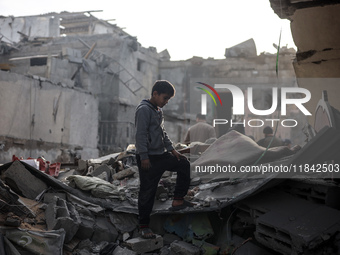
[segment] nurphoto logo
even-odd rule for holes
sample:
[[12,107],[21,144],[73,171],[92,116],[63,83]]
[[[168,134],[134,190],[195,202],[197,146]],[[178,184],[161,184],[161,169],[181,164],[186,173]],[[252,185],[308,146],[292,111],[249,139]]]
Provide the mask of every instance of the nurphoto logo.
[[[287,116],[287,105],[295,105],[305,116],[312,115],[303,105],[311,99],[311,95],[310,91],[304,88],[290,87],[280,87],[281,92],[280,95],[281,99],[280,116]],[[220,96],[215,89],[226,90],[231,93],[233,100],[233,115],[245,115],[245,97],[243,91],[237,86],[229,84],[215,84],[214,87],[198,81],[198,83],[208,88],[216,95],[220,102],[221,106],[223,105]],[[275,122],[280,121],[283,127],[295,127],[299,123],[294,119],[286,119],[282,120],[278,119],[264,119],[266,120],[258,119],[242,120],[244,121],[235,123],[231,120],[223,119],[213,119],[213,126],[227,124],[229,121],[231,126],[238,124],[243,124],[244,127],[247,123],[251,127],[263,127],[265,121],[270,122],[273,128]],[[250,112],[255,115],[262,116],[270,115],[276,111],[278,107],[279,95],[277,86],[272,88],[272,104],[270,109],[262,110],[255,109],[253,102],[253,87],[247,87],[247,105]],[[212,98],[216,107],[217,105],[216,100],[210,91],[204,88],[196,87],[199,89],[207,93],[201,95],[201,115],[207,115],[207,94]],[[288,94],[297,94],[297,93],[305,95],[303,98],[288,98]]]

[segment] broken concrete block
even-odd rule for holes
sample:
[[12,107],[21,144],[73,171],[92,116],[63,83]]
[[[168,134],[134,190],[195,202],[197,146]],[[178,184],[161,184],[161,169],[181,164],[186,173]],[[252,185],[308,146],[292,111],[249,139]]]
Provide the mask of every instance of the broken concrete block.
[[116,229],[107,218],[103,217],[97,217],[95,221],[94,230],[93,237],[92,235],[91,241],[96,242],[106,241],[109,242],[115,242],[118,236],[118,233]]
[[101,165],[94,170],[90,175],[93,176],[97,177],[106,181],[110,181],[112,177],[112,174],[114,170],[110,166],[103,164],[105,165]]
[[124,242],[128,239],[130,238],[130,234],[126,232],[126,233],[123,234],[122,239]]
[[254,40],[251,38],[241,43],[229,48],[226,48],[225,53],[225,57],[227,58],[231,58],[240,57],[238,58],[245,57],[255,57],[257,56],[256,47]]
[[123,248],[119,246],[118,245],[112,253],[112,255],[136,255],[137,253],[128,249],[125,247]]
[[156,238],[154,239],[144,239],[140,237],[135,238],[131,239],[126,242],[127,246],[131,248],[134,251],[138,253],[142,253],[149,252],[159,249],[163,247],[163,239],[160,235],[156,235]]
[[66,232],[65,239],[65,243],[68,243],[74,236],[77,232],[79,227],[80,222],[80,218],[78,213],[73,205],[62,199],[54,196],[54,202],[50,203],[47,208],[45,212],[46,221],[48,230],[55,230],[63,228]]
[[83,240],[87,239],[91,239],[92,236],[94,231],[94,223],[95,223],[93,218],[81,215],[80,218],[80,222],[78,230],[75,236]]
[[21,219],[17,216],[13,214],[12,215],[8,215],[6,218],[4,225],[8,226],[19,227],[21,224]]
[[121,232],[121,233],[130,232],[134,231],[138,225],[138,219],[136,215],[132,214],[117,212],[110,212],[109,215],[110,220],[117,230]]
[[186,255],[200,255],[200,248],[197,247],[191,244],[181,241],[174,241],[170,246],[171,254]]
[[64,58],[69,60],[71,62],[75,63],[82,64],[82,58],[81,51],[76,49],[74,49],[63,47],[62,50],[62,54]]
[[79,159],[78,164],[78,170],[81,171],[85,171],[86,170],[87,172],[87,161]]
[[107,165],[101,165],[93,171],[91,175],[99,178],[109,182],[110,181],[112,180],[112,176],[114,173],[114,171],[112,167]]
[[129,168],[125,169],[117,173],[112,176],[114,180],[121,180],[127,177],[133,176],[135,173],[132,168]]
[[[31,174],[20,161],[16,160],[11,165],[4,173],[5,181],[17,194],[22,195],[27,198],[34,200],[41,192],[48,188],[46,184],[38,178]],[[28,183],[33,185],[27,185]]]

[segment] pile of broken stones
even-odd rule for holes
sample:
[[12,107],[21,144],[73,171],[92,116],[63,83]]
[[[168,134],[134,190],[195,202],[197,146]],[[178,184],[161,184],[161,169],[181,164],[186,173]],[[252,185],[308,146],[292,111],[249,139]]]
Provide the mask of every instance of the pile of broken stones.
[[[156,239],[143,239],[139,236],[137,220],[137,201],[139,185],[138,170],[135,157],[134,148],[120,153],[111,154],[102,158],[87,160],[80,160],[72,167],[63,167],[57,177],[53,177],[29,164],[25,161],[16,160],[0,166],[1,177],[0,182],[0,254],[77,254],[81,255],[92,254],[202,254],[202,248],[189,242],[186,236],[168,231],[161,227],[167,221],[171,226],[173,222],[169,215],[152,215],[152,227],[157,235]],[[156,197],[157,202],[164,203],[170,201],[174,188],[176,177],[170,172],[166,172],[160,182]],[[197,188],[190,191],[191,197],[197,192]]]

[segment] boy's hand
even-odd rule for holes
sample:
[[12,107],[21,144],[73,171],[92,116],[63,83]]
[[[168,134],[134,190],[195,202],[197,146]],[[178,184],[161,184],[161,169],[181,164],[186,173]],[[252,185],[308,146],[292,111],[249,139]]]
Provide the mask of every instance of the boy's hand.
[[182,158],[186,159],[186,157],[178,152],[179,151],[173,150],[171,152],[178,160],[179,162],[180,158]]
[[143,170],[147,170],[151,167],[150,160],[148,159],[143,159],[145,160],[141,160],[141,167]]

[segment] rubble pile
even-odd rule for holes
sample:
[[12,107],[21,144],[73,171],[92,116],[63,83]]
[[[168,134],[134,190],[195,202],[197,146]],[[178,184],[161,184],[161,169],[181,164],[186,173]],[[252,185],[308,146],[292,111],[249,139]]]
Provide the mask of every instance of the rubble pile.
[[[221,164],[231,163],[236,165],[241,161],[251,165],[264,152],[249,139],[234,131],[220,138],[200,155],[187,154],[189,158],[194,158],[191,185],[186,199],[196,202],[197,206],[181,210],[175,213],[169,210],[176,179],[176,174],[166,171],[161,180],[158,188],[150,226],[157,235],[156,239],[143,239],[138,235],[137,204],[139,186],[138,169],[136,165],[135,150],[133,146],[129,146],[124,152],[112,154],[97,159],[83,160],[79,159],[75,164],[62,164],[57,176],[49,174],[19,158],[0,167],[0,231],[0,254],[180,254],[338,254],[340,249],[340,205],[339,201],[340,188],[335,179],[313,178],[302,177],[292,179],[278,178],[280,173],[271,173],[260,177],[255,175],[208,178],[209,173],[201,174],[195,173],[195,166],[200,162],[207,162],[213,152]],[[262,163],[269,160],[271,164],[279,163],[285,165],[296,162],[308,152],[316,155],[309,160],[317,160],[320,155],[323,161],[325,154],[313,149],[330,132],[336,132],[329,128],[314,137],[309,143],[297,152],[292,150],[287,154],[287,148],[272,149]],[[215,154],[233,149],[236,154],[238,145],[244,152],[246,147],[251,148],[251,156],[244,154],[238,158],[231,156],[222,158]]]

